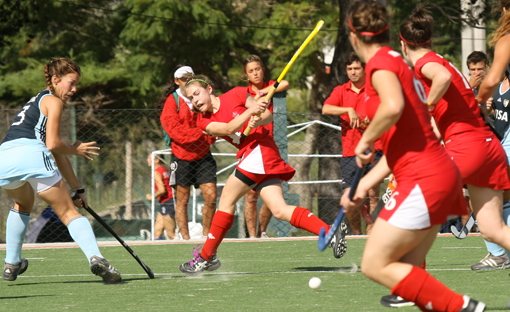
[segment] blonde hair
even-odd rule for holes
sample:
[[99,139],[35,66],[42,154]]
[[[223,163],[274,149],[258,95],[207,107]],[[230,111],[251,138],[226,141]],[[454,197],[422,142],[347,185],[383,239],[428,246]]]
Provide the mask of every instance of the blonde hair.
[[500,18],[498,22],[496,31],[489,36],[490,40],[489,44],[491,47],[495,46],[495,45],[499,39],[505,35],[506,33],[510,31],[510,0],[500,0],[500,5],[501,9],[505,8],[507,10],[506,14],[503,14]]
[[81,70],[77,63],[71,60],[64,58],[53,58],[52,60],[44,65],[44,71],[46,82],[46,87],[49,88],[53,95],[57,96],[56,95],[51,79],[55,75],[60,78],[70,73],[75,72],[81,76]]

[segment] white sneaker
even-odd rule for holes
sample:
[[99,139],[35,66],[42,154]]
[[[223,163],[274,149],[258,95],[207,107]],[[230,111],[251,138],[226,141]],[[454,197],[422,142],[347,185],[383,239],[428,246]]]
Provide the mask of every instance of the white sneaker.
[[262,232],[261,234],[261,238],[265,239],[269,238],[269,237],[266,232]]

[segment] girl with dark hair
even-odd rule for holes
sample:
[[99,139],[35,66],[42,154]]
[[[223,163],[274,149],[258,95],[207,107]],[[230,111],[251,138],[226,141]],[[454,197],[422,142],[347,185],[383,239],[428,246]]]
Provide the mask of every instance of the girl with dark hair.
[[480,114],[480,110],[471,87],[464,76],[448,61],[431,50],[431,38],[433,26],[433,17],[421,5],[410,17],[401,24],[400,33],[402,50],[407,61],[415,67],[415,72],[425,86],[427,102],[440,134],[445,143],[445,148],[459,169],[463,180],[469,191],[472,207],[482,236],[487,240],[510,250],[510,228],[506,226],[502,218],[503,200],[503,190],[510,190],[510,182],[506,154],[495,134],[486,126]]
[[[196,247],[192,261],[181,264],[180,270],[185,273],[198,273],[205,270],[212,271],[218,269],[221,265],[216,255],[218,247],[233,223],[236,202],[252,189],[255,189],[268,208],[277,219],[290,222],[293,226],[306,230],[318,235],[322,227],[329,231],[329,226],[322,221],[307,209],[286,204],[283,194],[282,181],[289,181],[296,172],[293,168],[284,162],[272,137],[268,135],[268,131],[264,126],[272,122],[272,113],[267,109],[268,101],[262,97],[256,100],[252,97],[232,90],[217,97],[213,93],[213,89],[209,81],[204,76],[195,76],[189,80],[184,89],[185,93],[196,109],[202,114],[198,125],[211,135],[221,137],[239,149],[236,157],[240,160],[233,173],[228,179],[222,191],[218,209],[214,217],[210,232],[201,252]],[[246,138],[241,134],[248,125],[254,129]],[[261,113],[260,117],[253,116]]]
[[215,139],[197,126],[198,115],[193,110],[193,104],[182,94],[182,89],[194,73],[191,67],[184,65],[178,65],[174,73],[174,78],[172,82],[166,89],[159,102],[159,106],[163,108],[160,118],[164,130],[171,140],[171,147],[172,151],[171,162],[172,177],[170,184],[176,188],[175,197],[176,201],[175,218],[183,239],[190,240],[188,224],[188,213],[187,209],[192,185],[196,188],[200,187],[204,200],[202,227],[202,238],[207,237],[216,208],[217,189],[216,184],[216,163],[210,151],[210,146]]
[[[28,266],[28,260],[21,257],[21,251],[34,203],[34,191],[51,206],[60,219],[68,228],[70,235],[83,251],[89,262],[92,273],[101,276],[105,283],[120,283],[121,274],[107,262],[100,253],[92,228],[87,218],[79,213],[74,206],[88,205],[85,192],[74,172],[67,155],[76,155],[92,160],[90,155],[97,156],[96,150],[100,150],[94,142],[85,143],[78,141],[71,145],[64,143],[60,137],[61,118],[64,104],[75,92],[81,76],[80,67],[73,61],[63,58],[55,58],[45,65],[46,88],[27,102],[14,119],[4,140],[0,145],[0,185],[15,202],[6,221],[6,255],[3,279],[13,281],[21,274],[25,272]],[[73,203],[62,176],[79,198]]]
[[451,215],[461,215],[466,213],[466,206],[462,193],[462,184],[459,171],[432,131],[425,93],[422,85],[409,66],[397,52],[388,47],[389,35],[388,25],[389,19],[385,8],[376,1],[358,1],[353,4],[348,14],[349,38],[354,50],[366,65],[366,95],[365,99],[370,125],[365,131],[355,151],[358,165],[373,163],[375,139],[381,138],[384,156],[360,182],[355,196],[350,201],[346,193],[342,198],[342,205],[348,210],[362,203],[368,190],[392,172],[398,184],[390,199],[376,221],[365,246],[360,269],[370,279],[390,289],[392,294],[413,302],[423,311],[482,311],[486,305],[452,291],[420,267],[435,239],[441,225]]

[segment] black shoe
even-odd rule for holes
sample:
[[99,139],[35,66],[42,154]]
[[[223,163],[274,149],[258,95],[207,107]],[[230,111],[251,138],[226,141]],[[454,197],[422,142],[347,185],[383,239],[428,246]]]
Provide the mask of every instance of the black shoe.
[[347,242],[345,238],[345,236],[347,233],[347,226],[344,221],[342,221],[339,226],[333,237],[331,242],[331,246],[333,249],[334,257],[337,258],[341,258],[345,255],[347,248]]
[[20,264],[16,265],[8,264],[10,263],[5,263],[4,268],[2,279],[10,281],[15,281],[17,278],[17,276],[23,274],[26,270],[28,266],[28,260],[24,258],[22,258]]
[[92,256],[90,260],[90,268],[92,273],[96,275],[101,277],[106,284],[116,284],[121,282],[121,274],[112,266],[108,263],[106,259],[95,256]]
[[386,296],[381,297],[380,304],[387,307],[392,307],[397,308],[407,306],[411,306],[416,305],[412,302],[408,301],[405,300],[401,297],[393,295],[386,295]]
[[467,306],[462,308],[459,312],[481,312],[485,311],[485,309],[486,305],[482,302],[480,302],[470,298],[470,297],[464,295],[464,305],[466,305]]

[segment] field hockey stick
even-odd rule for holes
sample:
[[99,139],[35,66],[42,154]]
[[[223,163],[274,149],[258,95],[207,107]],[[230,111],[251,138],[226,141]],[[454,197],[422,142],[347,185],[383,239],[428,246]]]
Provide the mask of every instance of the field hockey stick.
[[[325,228],[321,228],[319,235],[318,243],[318,247],[319,251],[323,251],[329,245],[339,226],[343,218],[345,213],[344,211],[344,207],[342,206],[338,215],[335,220],[333,224],[330,228],[327,234],[325,232]],[[349,199],[352,199],[354,196],[360,180],[365,170],[365,165],[361,168],[357,166],[355,174],[349,193]]]
[[[273,85],[273,87],[268,93],[265,97],[269,103],[270,102],[279,84],[295,61],[304,49],[320,30],[324,23],[324,21],[320,20],[314,29],[308,36],[299,48],[295,53]],[[248,126],[245,130],[243,134],[244,136],[248,136],[251,132],[252,128]],[[256,115],[260,118],[260,113]]]
[[385,205],[389,200],[391,197],[392,193],[395,188],[391,182],[390,182],[385,192],[372,213],[369,213],[368,208],[365,204],[361,208],[361,214],[366,224],[373,224],[382,210]]
[[454,236],[459,239],[463,239],[467,237],[468,233],[470,232],[476,221],[473,213],[471,213],[466,223],[459,232],[455,225],[451,225],[451,231]]
[[[88,206],[85,205],[82,200],[82,205],[84,209],[92,215],[100,224],[118,240],[121,244],[137,261],[151,279],[155,278],[154,277],[154,273],[152,271],[138,256],[125,242],[125,241],[121,239],[107,223]],[[71,194],[73,201],[80,199],[79,195],[77,193]]]

